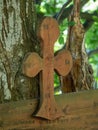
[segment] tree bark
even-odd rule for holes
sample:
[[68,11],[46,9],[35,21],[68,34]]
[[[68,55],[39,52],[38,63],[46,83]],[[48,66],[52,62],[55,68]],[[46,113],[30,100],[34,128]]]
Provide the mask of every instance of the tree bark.
[[66,49],[70,50],[71,53],[73,58],[73,66],[71,72],[68,76],[64,77],[62,77],[62,92],[64,93],[68,92],[84,90],[88,90],[92,88],[93,86],[93,72],[91,67],[88,62],[88,58],[86,53],[84,41],[84,33],[85,35],[84,29],[80,21],[80,12],[79,14],[80,8],[80,0],[74,0],[74,7],[69,18],[69,23],[73,23],[75,25],[69,26],[68,35],[66,46]]
[[0,100],[4,101],[5,99],[8,100],[16,100],[32,98],[38,96],[38,82],[37,78],[29,78],[24,76],[21,71],[22,63],[24,56],[29,52],[34,51],[38,51],[39,42],[38,42],[36,34],[36,14],[34,4],[32,0],[27,1],[25,0],[17,0],[11,1],[7,0],[3,0],[1,1],[0,2],[0,27],[1,32],[0,35],[0,92],[1,90],[5,93],[0,94]]

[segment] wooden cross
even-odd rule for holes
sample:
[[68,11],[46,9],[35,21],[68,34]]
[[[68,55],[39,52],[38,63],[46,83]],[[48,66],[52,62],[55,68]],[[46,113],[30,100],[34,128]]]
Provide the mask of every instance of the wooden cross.
[[54,44],[56,41],[59,35],[59,29],[58,24],[56,20],[50,17],[46,17],[42,22],[40,26],[39,32],[39,36],[41,40],[42,54],[42,58],[36,53],[34,53],[34,52],[28,55],[23,63],[23,74],[27,75],[26,76],[32,77],[36,76],[41,70],[41,76],[40,93],[40,100],[39,109],[36,114],[35,116],[41,117],[46,119],[53,120],[62,116],[63,116],[63,113],[57,105],[57,104],[54,98],[54,68],[58,74],[64,76],[68,74],[71,69],[72,65],[72,58],[68,50],[63,50],[60,52],[54,57]]

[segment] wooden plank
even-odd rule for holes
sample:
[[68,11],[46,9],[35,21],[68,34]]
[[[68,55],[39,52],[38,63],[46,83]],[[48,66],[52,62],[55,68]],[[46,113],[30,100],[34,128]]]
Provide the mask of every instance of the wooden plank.
[[20,101],[2,104],[0,106],[0,130],[41,130],[86,130],[97,130],[98,128],[98,90],[88,90],[90,91],[80,92],[78,93],[64,94],[57,96],[55,96],[56,101],[61,110],[64,112],[64,117],[62,117],[53,121],[47,120],[40,118],[31,116],[33,115],[31,114],[35,111],[38,104],[38,99],[24,101]]

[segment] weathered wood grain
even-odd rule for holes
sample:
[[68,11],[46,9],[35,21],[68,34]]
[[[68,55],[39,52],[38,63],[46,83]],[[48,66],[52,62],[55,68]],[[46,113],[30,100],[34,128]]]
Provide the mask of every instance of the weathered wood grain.
[[64,76],[68,74],[72,67],[72,58],[70,52],[66,50],[63,50],[57,54],[58,55],[54,57],[54,45],[59,35],[59,28],[58,24],[56,20],[50,17],[46,17],[42,22],[39,28],[39,36],[41,40],[42,58],[36,53],[32,53],[27,56],[29,57],[26,57],[24,62],[23,63],[23,72],[26,76],[33,77],[41,71],[40,90],[40,103],[35,115],[46,119],[53,120],[64,115],[64,113],[59,108],[54,98],[54,68],[60,75]]
[[61,108],[64,113],[64,117],[62,117],[53,121],[47,120],[41,118],[35,117],[32,116],[32,114],[36,109],[38,103],[38,99],[29,100],[25,101],[21,101],[8,103],[2,104],[0,106],[0,130],[97,130],[98,128],[98,90],[88,90],[90,91],[80,92],[78,93],[64,94],[57,96],[55,96],[56,102],[57,102],[59,107]]

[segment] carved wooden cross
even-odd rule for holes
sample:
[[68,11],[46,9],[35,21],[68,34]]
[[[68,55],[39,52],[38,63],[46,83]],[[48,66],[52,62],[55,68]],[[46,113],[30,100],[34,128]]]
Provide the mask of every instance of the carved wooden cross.
[[54,44],[57,39],[59,35],[59,29],[58,24],[56,20],[50,17],[46,17],[42,22],[40,26],[39,35],[40,39],[41,37],[42,53],[42,58],[36,53],[34,53],[34,52],[28,55],[23,64],[23,72],[26,76],[33,77],[37,75],[40,71],[42,71],[41,74],[40,94],[40,100],[39,109],[35,116],[41,117],[44,118],[51,120],[53,120],[61,116],[63,116],[63,113],[57,105],[54,98],[54,68],[60,75],[64,76],[68,74],[71,69],[72,65],[72,58],[68,50],[63,50],[60,52],[54,57]]

